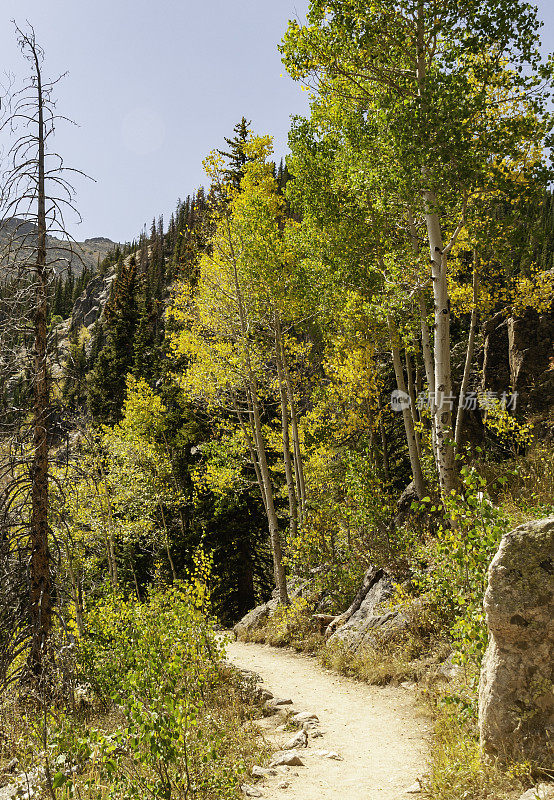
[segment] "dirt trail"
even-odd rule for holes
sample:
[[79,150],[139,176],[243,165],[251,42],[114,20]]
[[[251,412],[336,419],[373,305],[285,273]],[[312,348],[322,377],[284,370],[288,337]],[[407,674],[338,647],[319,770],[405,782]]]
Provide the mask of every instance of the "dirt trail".
[[[277,698],[292,699],[294,711],[309,711],[318,715],[321,729],[325,734],[322,738],[310,739],[308,748],[298,750],[305,767],[280,768],[281,774],[256,785],[265,798],[273,799],[291,797],[301,800],[408,800],[419,795],[405,793],[425,772],[425,757],[428,745],[428,723],[416,710],[412,689],[385,687],[373,687],[344,678],[321,667],[316,660],[289,650],[282,650],[260,645],[233,642],[228,645],[228,658],[238,667],[254,671],[262,676],[265,685]],[[281,748],[292,734],[280,725],[271,732],[272,719],[278,724],[280,718],[269,718],[265,726],[271,742]],[[334,760],[319,754],[320,750],[335,751],[343,760]],[[278,788],[284,780],[290,784],[287,788]]]

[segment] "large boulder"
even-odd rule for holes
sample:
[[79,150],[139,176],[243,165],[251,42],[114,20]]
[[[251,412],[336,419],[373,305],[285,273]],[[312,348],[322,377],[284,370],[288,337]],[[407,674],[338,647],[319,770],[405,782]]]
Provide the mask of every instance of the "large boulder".
[[233,630],[237,638],[248,640],[253,632],[263,627],[272,613],[274,612],[278,605],[278,598],[273,598],[269,601],[259,605],[250,611],[238,622],[234,626]]
[[548,411],[554,403],[554,310],[540,314],[528,308],[522,317],[508,319],[508,329],[510,372],[512,391],[518,392],[518,405],[524,412],[541,412]]
[[388,576],[383,571],[379,571],[377,578],[367,593],[358,610],[354,612],[347,622],[336,630],[330,637],[328,641],[329,645],[339,644],[346,645],[350,650],[355,651],[362,645],[372,644],[376,636],[386,630],[396,628],[400,622],[400,615],[398,611],[383,609],[383,604],[393,595],[393,586]]
[[504,392],[509,392],[511,384],[508,326],[508,322],[503,312],[499,312],[487,320],[483,326],[484,345],[483,356],[483,383],[482,388],[496,393],[500,396]]
[[[272,598],[268,601],[259,605],[250,611],[234,625],[233,630],[237,639],[248,640],[255,631],[264,627],[268,619],[275,611],[279,604],[279,595],[278,590],[274,590],[272,594]],[[310,581],[294,577],[288,579],[288,590],[289,598],[292,600],[305,596],[313,589]]]
[[485,608],[490,637],[482,668],[479,696],[479,720],[481,744],[484,755],[503,762],[527,760],[550,770],[554,763],[554,518],[524,524],[504,536],[499,549],[489,568],[488,585],[485,596]]

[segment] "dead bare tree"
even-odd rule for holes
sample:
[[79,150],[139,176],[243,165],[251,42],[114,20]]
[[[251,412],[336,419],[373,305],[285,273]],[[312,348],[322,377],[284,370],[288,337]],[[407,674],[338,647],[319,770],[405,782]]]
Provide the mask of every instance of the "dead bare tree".
[[[0,133],[16,139],[6,153],[2,184],[0,231],[4,236],[0,261],[4,275],[0,288],[0,392],[2,399],[2,415],[0,465],[0,509],[3,538],[10,541],[7,557],[14,562],[14,553],[24,554],[27,570],[26,619],[21,621],[16,639],[17,653],[26,643],[28,650],[25,671],[27,679],[42,680],[48,664],[54,608],[54,578],[49,490],[52,480],[51,465],[60,455],[52,456],[52,390],[50,362],[52,340],[48,330],[48,309],[50,284],[74,255],[71,237],[67,234],[64,216],[68,209],[75,212],[73,188],[66,175],[80,171],[65,167],[62,157],[49,148],[57,122],[65,118],[56,113],[53,92],[59,80],[47,81],[43,78],[44,52],[37,42],[34,29],[28,24],[25,30],[15,26],[19,47],[31,66],[30,77],[22,89],[15,92],[11,81],[4,100],[4,117]],[[67,241],[67,247],[52,252],[47,245],[51,236]]]

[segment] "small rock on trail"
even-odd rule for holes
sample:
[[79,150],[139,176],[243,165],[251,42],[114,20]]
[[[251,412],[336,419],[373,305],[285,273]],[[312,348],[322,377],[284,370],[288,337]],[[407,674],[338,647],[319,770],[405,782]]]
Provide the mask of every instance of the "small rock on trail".
[[272,767],[277,766],[304,766],[304,762],[300,758],[295,750],[286,750],[275,753],[272,759],[271,764]]

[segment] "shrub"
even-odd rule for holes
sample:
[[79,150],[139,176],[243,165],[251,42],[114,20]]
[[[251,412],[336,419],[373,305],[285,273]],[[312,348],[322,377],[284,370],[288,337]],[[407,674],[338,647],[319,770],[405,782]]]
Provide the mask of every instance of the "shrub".
[[[501,509],[496,508],[486,497],[486,481],[473,466],[464,465],[461,470],[462,485],[460,491],[452,490],[443,508],[445,521],[417,552],[420,567],[415,579],[420,592],[426,594],[442,617],[445,627],[449,627],[455,650],[455,661],[468,666],[475,678],[487,643],[487,631],[484,618],[483,603],[488,567],[498,547],[501,537],[509,528],[509,521]],[[430,498],[424,498],[424,505],[432,503]],[[436,506],[430,505],[430,511],[435,512]]]
[[[224,652],[207,612],[208,596],[201,574],[187,584],[177,584],[168,589],[153,591],[145,603],[125,603],[120,597],[101,601],[87,613],[87,636],[80,646],[80,678],[88,681],[105,704],[112,700],[125,722],[109,731],[86,731],[81,739],[75,737],[72,745],[65,736],[59,750],[70,751],[73,765],[89,758],[88,778],[80,782],[80,794],[88,798],[108,797],[120,800],[149,796],[155,798],[183,798],[190,796],[221,799],[235,796],[239,778],[245,768],[243,753],[250,749],[245,741],[235,746],[242,734],[238,720],[239,712],[228,713],[234,691],[222,686],[223,679],[218,665]],[[68,798],[73,795],[73,779],[67,771],[61,770],[54,777],[55,788],[62,788]],[[98,787],[102,784],[110,789],[108,795]]]

